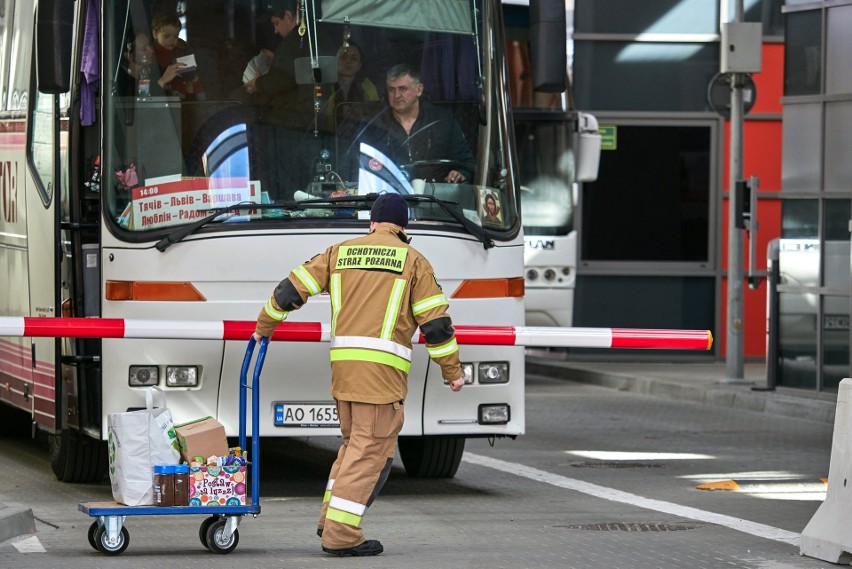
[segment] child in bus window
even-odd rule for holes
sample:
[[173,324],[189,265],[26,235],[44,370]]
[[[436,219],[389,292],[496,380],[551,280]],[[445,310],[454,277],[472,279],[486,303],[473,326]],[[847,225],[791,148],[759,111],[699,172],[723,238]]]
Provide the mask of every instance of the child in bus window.
[[195,68],[186,66],[178,62],[178,58],[185,56],[185,44],[178,36],[182,26],[180,21],[176,15],[171,13],[161,13],[154,16],[152,23],[152,32],[155,40],[154,49],[159,68],[163,71],[170,66],[177,63],[179,67],[179,75],[168,84],[168,89],[183,99],[202,101],[206,100],[206,95]]

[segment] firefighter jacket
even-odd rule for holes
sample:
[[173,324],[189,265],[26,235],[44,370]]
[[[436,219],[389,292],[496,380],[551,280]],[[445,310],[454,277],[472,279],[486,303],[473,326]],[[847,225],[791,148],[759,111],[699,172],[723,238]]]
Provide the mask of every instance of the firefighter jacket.
[[439,285],[429,261],[410,245],[403,231],[392,224],[381,223],[368,235],[334,245],[294,270],[278,286],[258,318],[256,331],[260,336],[270,337],[277,324],[287,318],[288,312],[300,308],[309,297],[327,290],[331,301],[331,340],[332,394],[335,399],[375,404],[384,404],[404,400],[407,393],[407,376],[411,365],[412,339],[419,325],[429,356],[441,367],[443,379],[452,381],[462,377],[457,345],[451,320],[447,312],[448,302]]

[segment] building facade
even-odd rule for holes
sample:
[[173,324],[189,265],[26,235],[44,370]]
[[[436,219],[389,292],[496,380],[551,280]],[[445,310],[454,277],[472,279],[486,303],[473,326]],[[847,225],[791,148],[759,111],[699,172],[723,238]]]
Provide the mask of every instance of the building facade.
[[852,1],[788,1],[783,7],[786,57],[784,64],[783,119],[782,222],[779,246],[779,317],[777,358],[767,364],[776,367],[778,385],[835,392],[841,379],[850,376],[850,207],[852,203],[852,40]]
[[[733,2],[728,6],[715,0],[663,0],[636,2],[629,0],[575,0],[573,76],[577,108],[595,113],[605,135],[598,180],[583,187],[580,204],[579,237],[580,259],[578,265],[574,326],[711,329],[716,340],[713,353],[607,353],[605,357],[725,359],[726,344],[729,124],[708,102],[708,89],[720,67],[720,23],[733,20]],[[765,276],[768,242],[781,234],[782,93],[784,56],[782,4],[779,0],[746,1],[744,19],[763,23],[762,71],[752,76],[757,91],[744,125],[743,174],[760,177],[755,265],[751,269],[757,276]],[[746,359],[761,360],[766,354],[766,282],[744,292],[744,350]],[[594,357],[593,352],[573,351],[585,357]]]

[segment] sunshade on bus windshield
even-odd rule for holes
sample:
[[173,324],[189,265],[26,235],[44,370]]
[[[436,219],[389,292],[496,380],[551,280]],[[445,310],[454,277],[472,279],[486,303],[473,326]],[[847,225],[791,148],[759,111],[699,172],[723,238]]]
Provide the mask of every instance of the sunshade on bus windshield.
[[365,2],[361,0],[322,0],[322,22],[347,23],[358,25],[462,34],[472,34],[471,7],[469,0],[382,0],[378,2]]

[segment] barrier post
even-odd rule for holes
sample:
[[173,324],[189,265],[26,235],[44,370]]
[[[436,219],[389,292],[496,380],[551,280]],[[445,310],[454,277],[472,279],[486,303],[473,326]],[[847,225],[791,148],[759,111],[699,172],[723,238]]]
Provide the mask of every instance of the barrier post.
[[766,339],[766,387],[760,390],[772,391],[776,390],[779,364],[778,352],[780,337],[780,313],[780,305],[778,291],[778,285],[780,281],[780,239],[774,239],[769,242],[767,249],[767,267],[768,271],[767,284],[767,328]]
[[852,526],[849,522],[849,514],[852,509],[852,446],[850,442],[852,431],[852,379],[846,377],[839,385],[830,463],[828,488],[826,498],[802,532],[800,546],[800,554],[838,564],[848,564],[852,559]]

